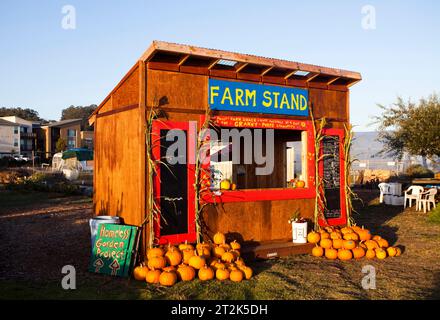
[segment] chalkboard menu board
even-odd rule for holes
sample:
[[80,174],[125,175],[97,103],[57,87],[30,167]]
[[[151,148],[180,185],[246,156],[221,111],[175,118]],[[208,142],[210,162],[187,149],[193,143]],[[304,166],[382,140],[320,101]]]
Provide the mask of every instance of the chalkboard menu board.
[[328,136],[323,138],[323,153],[325,156],[323,162],[324,193],[326,200],[326,207],[324,211],[325,218],[339,218],[341,215],[341,210],[340,193],[341,195],[340,184],[341,179],[340,172],[340,158],[339,145],[340,141],[338,136]]
[[[169,163],[166,159],[168,147],[177,142],[177,136],[175,136],[175,140],[167,141],[166,137],[169,130],[160,129],[160,156],[163,161],[160,165],[160,179],[161,183],[160,188],[160,203],[161,213],[160,232],[161,236],[180,234],[186,234],[188,231],[188,182],[188,169],[186,163],[186,159],[179,159],[176,164]],[[177,157],[176,153],[174,156]]]

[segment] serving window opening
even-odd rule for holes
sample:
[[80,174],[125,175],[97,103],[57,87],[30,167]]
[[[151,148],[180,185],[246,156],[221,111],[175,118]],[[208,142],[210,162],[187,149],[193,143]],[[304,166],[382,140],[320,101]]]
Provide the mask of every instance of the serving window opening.
[[211,139],[210,146],[210,160],[211,182],[212,190],[221,189],[221,182],[227,180],[234,184],[237,190],[262,189],[272,189],[277,188],[282,189],[299,187],[308,188],[307,141],[307,131],[303,130],[239,128],[234,128],[236,134],[235,138],[223,135],[220,131],[224,129],[228,130],[231,128],[215,128],[211,129],[215,131],[217,139]]

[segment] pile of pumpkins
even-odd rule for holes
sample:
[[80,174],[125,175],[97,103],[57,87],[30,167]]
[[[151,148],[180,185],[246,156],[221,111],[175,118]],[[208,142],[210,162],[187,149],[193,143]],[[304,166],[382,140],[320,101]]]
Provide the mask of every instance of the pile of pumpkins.
[[151,284],[159,284],[165,286],[172,286],[179,281],[190,281],[196,278],[205,281],[216,279],[221,281],[228,280],[235,282],[240,282],[245,279],[251,279],[253,272],[252,268],[248,267],[240,256],[241,245],[235,240],[228,244],[224,234],[217,232],[213,238],[214,244],[204,242],[197,244],[195,247],[187,242],[179,244],[178,247],[170,245],[166,247],[158,247],[147,249],[147,259],[144,263],[134,268],[133,275],[136,280],[145,281]]
[[307,238],[308,242],[316,244],[312,251],[312,255],[316,257],[325,257],[331,260],[339,259],[345,261],[353,259],[359,259],[363,258],[372,259],[376,258],[381,260],[390,257],[396,257],[401,255],[401,249],[398,247],[389,246],[389,242],[378,235],[372,235],[369,230],[363,227],[356,226],[346,227],[326,227],[316,232],[314,231],[308,233]]

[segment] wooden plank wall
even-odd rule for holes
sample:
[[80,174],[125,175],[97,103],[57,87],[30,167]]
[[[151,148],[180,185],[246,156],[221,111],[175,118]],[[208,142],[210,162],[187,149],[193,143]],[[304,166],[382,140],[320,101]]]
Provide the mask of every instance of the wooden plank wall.
[[123,217],[126,223],[138,225],[142,222],[142,204],[141,200],[146,197],[142,192],[144,184],[144,178],[139,173],[140,167],[144,165],[140,157],[141,147],[145,145],[145,137],[139,127],[139,121],[142,112],[141,108],[136,107],[127,109],[126,107],[139,104],[140,94],[139,68],[134,68],[131,74],[112,95],[97,115],[95,122],[95,159],[94,182],[94,211],[96,215],[117,215]]

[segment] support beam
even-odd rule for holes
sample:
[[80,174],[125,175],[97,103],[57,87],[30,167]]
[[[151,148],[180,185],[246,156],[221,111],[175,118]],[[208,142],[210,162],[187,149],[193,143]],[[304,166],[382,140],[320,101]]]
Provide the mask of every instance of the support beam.
[[213,68],[221,59],[214,59],[212,63],[209,64],[208,69],[209,70]]
[[284,78],[286,80],[291,77],[291,76],[295,74],[296,71],[299,71],[297,70],[292,70],[292,71],[287,73]]
[[241,65],[237,67],[235,71],[238,73],[249,64],[247,63],[242,63]]
[[178,66],[180,66],[191,56],[188,54],[186,55],[178,62]]
[[321,74],[317,73],[315,74],[313,74],[308,77],[307,77],[306,81],[309,82],[313,80],[315,78]]
[[272,65],[271,67],[269,67],[263,71],[260,75],[263,76],[268,73],[268,72],[274,68]]
[[328,84],[326,85],[329,85],[333,83],[342,77],[335,77],[326,83]]

